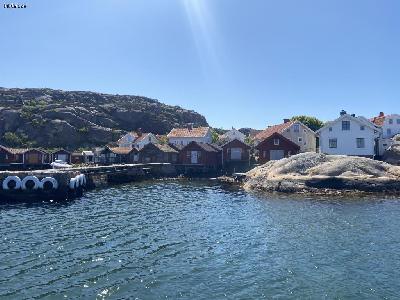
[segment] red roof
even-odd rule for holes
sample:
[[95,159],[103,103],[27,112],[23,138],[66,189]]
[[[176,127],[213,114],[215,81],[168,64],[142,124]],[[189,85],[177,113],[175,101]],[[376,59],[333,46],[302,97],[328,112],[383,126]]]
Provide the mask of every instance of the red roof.
[[383,126],[386,116],[385,117],[384,113],[380,113],[379,115],[370,119],[371,122],[378,126]]
[[169,134],[168,133],[167,137],[205,137],[207,134],[209,130],[209,127],[199,127],[195,128],[191,128],[193,129],[185,128],[173,128]]
[[255,139],[259,140],[263,140],[271,136],[272,134],[277,133],[281,133],[287,129],[295,123],[295,121],[290,121],[285,123],[272,126],[271,126],[257,134],[255,137]]

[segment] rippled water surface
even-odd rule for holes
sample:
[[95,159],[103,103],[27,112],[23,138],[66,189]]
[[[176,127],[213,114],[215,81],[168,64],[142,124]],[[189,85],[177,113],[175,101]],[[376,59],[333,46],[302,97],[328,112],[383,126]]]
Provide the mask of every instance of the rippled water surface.
[[305,298],[310,299],[395,299],[400,297],[400,201],[395,199],[313,199],[277,196],[259,196],[204,183],[151,182],[121,186],[87,193],[85,197],[66,204],[42,204],[0,205],[0,298],[9,299],[31,298],[50,299],[71,298],[204,299],[258,299],[262,298],[293,299]]

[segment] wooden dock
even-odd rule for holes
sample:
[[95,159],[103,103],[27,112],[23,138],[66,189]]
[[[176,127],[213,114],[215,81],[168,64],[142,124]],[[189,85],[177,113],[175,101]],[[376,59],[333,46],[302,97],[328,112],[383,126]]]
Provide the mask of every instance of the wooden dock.
[[95,188],[104,187],[113,184],[132,182],[152,178],[176,176],[176,170],[174,166],[168,163],[152,163],[148,164],[127,164],[104,166],[94,166],[74,168],[27,171],[0,171],[0,202],[24,202],[35,201],[58,200],[66,200],[82,196],[86,190]]

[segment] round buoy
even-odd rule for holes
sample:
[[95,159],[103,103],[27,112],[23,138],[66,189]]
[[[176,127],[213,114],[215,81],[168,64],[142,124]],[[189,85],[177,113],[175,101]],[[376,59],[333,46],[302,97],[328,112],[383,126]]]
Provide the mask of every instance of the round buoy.
[[41,188],[44,190],[52,190],[52,189],[56,190],[58,187],[58,183],[56,179],[52,177],[46,177],[42,179],[40,183],[41,183]]
[[79,184],[77,181],[77,178],[75,177],[76,178],[71,178],[69,182],[69,188],[73,190],[80,185]]
[[3,182],[2,186],[4,190],[16,190],[21,188],[21,179],[17,176],[8,176]]
[[22,180],[21,185],[22,190],[35,190],[39,188],[40,187],[40,183],[39,179],[35,176],[27,176]]

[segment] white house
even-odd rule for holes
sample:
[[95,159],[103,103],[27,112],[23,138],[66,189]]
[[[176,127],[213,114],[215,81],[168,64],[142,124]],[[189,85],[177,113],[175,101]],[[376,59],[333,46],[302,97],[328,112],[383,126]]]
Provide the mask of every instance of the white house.
[[385,115],[382,111],[378,116],[371,119],[372,122],[377,126],[381,127],[382,129],[382,137],[385,138],[392,138],[396,135],[400,133],[400,115],[398,114]]
[[200,127],[194,128],[190,123],[187,127],[183,128],[173,128],[167,136],[169,144],[173,144],[178,145],[185,146],[191,142],[194,141],[198,143],[212,143],[212,138],[211,129],[208,127]]
[[94,154],[93,152],[89,150],[84,150],[86,151],[82,151],[82,152],[84,163],[93,163],[94,161]]
[[243,133],[232,127],[232,129],[228,131],[224,134],[220,136],[220,140],[225,141],[223,142],[228,142],[232,141],[236,139],[242,142],[244,142],[246,138],[246,134],[245,136]]
[[140,150],[146,145],[150,143],[154,144],[158,144],[159,142],[159,141],[155,135],[151,133],[144,133],[140,135],[139,136],[135,141],[134,140],[133,146],[139,150]]
[[134,142],[138,137],[138,134],[135,132],[129,132],[120,138],[117,142],[120,148],[121,147],[125,148],[132,147]]
[[316,132],[319,137],[320,152],[325,154],[373,157],[376,153],[376,144],[381,132],[380,128],[364,117],[360,116],[350,115],[343,111],[342,111],[339,118],[333,121],[329,122],[323,127]]
[[139,129],[138,132],[130,132],[121,137],[117,142],[119,147],[122,148],[132,148],[134,147],[140,150],[141,149],[146,145],[150,143],[154,144],[159,143],[158,139],[157,138],[154,134],[150,133],[142,133]]
[[400,133],[400,115],[398,114],[385,115],[382,111],[378,116],[371,119],[374,124],[382,129],[382,134],[379,140],[379,150],[378,155],[383,155],[386,150],[394,143],[393,138],[396,135]]
[[276,125],[270,126],[264,130],[260,132],[254,137],[255,145],[257,145],[264,140],[269,137],[275,132],[280,134],[292,142],[296,144],[300,147],[300,152],[316,152],[316,133],[300,121],[292,121],[288,119],[284,119],[284,123]]

